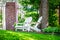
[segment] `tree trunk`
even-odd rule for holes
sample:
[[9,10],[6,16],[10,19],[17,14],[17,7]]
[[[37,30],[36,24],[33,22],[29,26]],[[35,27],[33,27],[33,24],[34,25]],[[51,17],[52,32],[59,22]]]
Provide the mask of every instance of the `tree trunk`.
[[41,24],[41,28],[46,28],[48,25],[48,0],[41,0],[40,9],[40,16],[44,17],[43,18]]

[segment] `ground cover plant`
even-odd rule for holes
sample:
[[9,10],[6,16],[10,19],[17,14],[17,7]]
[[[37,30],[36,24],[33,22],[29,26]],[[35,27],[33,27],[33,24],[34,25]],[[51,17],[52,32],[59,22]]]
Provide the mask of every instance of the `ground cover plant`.
[[32,32],[34,33],[30,32],[18,32],[8,31],[0,30],[0,40],[60,40],[60,35],[55,35],[47,34],[43,34]]

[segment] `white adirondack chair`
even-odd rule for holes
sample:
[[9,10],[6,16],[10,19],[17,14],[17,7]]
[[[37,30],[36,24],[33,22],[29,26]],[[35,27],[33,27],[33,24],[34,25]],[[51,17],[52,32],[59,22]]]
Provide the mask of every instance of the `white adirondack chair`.
[[[25,30],[29,32],[30,30],[30,25],[32,24],[30,24],[32,20],[32,17],[28,17],[28,19],[27,17],[24,23],[17,23],[15,27],[15,31],[17,31],[17,29],[21,29],[22,31],[26,31]],[[24,24],[22,26],[18,26],[18,24]]]
[[41,23],[42,17],[43,16],[39,17],[39,18],[35,25],[33,26],[35,27],[31,27],[31,29],[37,32],[41,32],[40,28],[39,30],[37,26]]

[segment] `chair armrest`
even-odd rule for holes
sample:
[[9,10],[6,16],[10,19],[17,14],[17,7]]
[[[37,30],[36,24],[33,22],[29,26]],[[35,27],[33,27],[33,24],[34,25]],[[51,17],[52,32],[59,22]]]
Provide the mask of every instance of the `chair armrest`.
[[25,24],[23,23],[16,23],[16,26]]
[[31,24],[42,23],[40,22],[32,22]]
[[31,26],[37,25],[35,24],[40,24],[40,22],[33,22],[32,21]]
[[22,23],[16,23],[19,24],[24,24]]
[[36,24],[36,22],[31,22],[31,24]]

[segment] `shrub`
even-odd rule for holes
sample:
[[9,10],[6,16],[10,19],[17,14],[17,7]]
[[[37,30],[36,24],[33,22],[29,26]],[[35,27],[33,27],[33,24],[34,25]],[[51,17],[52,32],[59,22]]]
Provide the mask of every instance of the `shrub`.
[[39,14],[37,12],[33,11],[34,12],[27,12],[25,16],[26,17],[30,17],[30,16],[34,19],[31,21],[36,22],[38,20],[39,16]]
[[19,23],[23,23],[25,20],[26,19],[21,19],[21,16],[18,16],[18,21]]
[[51,33],[53,32],[56,33],[60,33],[60,29],[57,27],[48,27],[41,30],[44,32]]

